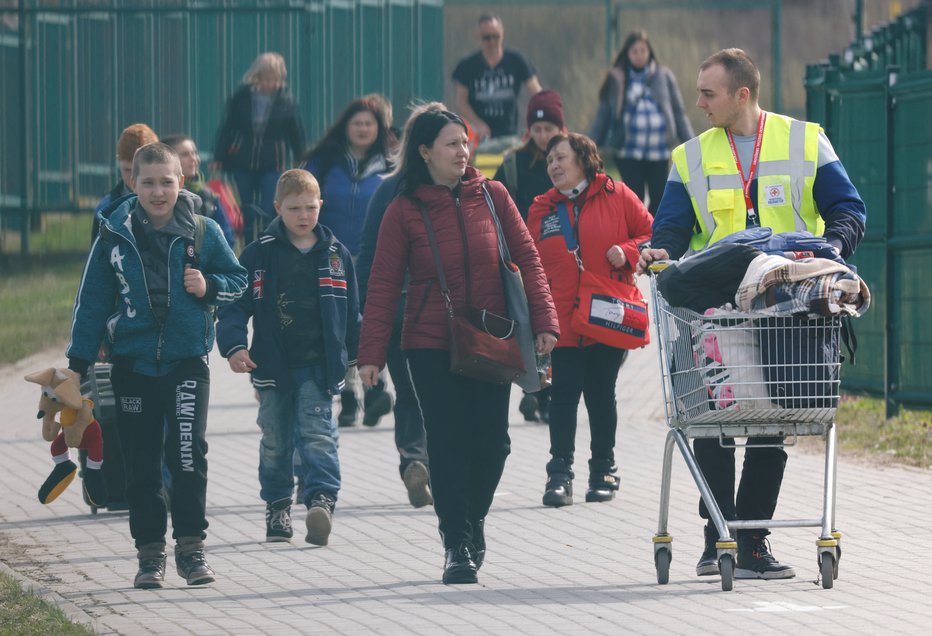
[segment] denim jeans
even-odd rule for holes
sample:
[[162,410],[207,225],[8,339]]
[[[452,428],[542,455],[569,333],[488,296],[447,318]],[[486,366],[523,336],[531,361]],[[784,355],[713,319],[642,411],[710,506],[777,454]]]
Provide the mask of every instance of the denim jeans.
[[295,390],[271,389],[259,391],[259,406],[258,423],[262,432],[259,465],[260,498],[268,503],[293,496],[295,468],[293,458],[295,451],[300,456],[302,472],[299,476],[305,485],[304,498],[306,505],[315,493],[324,492],[336,498],[341,485],[341,477],[338,453],[338,433],[332,410],[332,397],[326,392],[323,366],[314,366],[292,370]]

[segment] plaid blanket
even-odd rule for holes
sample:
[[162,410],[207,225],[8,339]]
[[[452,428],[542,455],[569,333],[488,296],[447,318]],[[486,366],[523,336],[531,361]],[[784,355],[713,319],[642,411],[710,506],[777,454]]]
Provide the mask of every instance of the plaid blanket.
[[864,281],[844,265],[827,259],[815,258],[791,260],[781,256],[762,254],[751,262],[736,294],[736,302],[739,310],[772,315],[808,315],[812,317],[829,317],[839,315],[862,316],[870,306],[870,292]]

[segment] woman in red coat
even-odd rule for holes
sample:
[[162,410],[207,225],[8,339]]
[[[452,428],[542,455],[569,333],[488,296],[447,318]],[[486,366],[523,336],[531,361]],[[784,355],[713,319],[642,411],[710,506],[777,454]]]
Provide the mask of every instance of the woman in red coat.
[[558,312],[561,336],[552,354],[552,379],[550,417],[551,459],[547,465],[548,480],[542,503],[555,507],[573,504],[572,486],[578,402],[584,396],[589,418],[591,437],[587,502],[611,500],[619,486],[614,450],[617,421],[615,387],[619,371],[628,351],[596,342],[575,332],[570,324],[580,280],[576,255],[568,249],[559,212],[564,209],[579,246],[578,254],[585,269],[597,274],[634,284],[633,274],[639,255],[637,245],[650,239],[651,217],[639,198],[627,187],[604,174],[602,161],[594,143],[584,135],[572,133],[554,137],[548,144],[547,166],[554,188],[536,198],[529,212],[528,228],[537,245]]
[[504,316],[506,309],[499,267],[498,237],[484,191],[488,192],[498,214],[512,259],[522,270],[538,352],[549,353],[560,335],[557,316],[534,244],[503,184],[488,180],[468,165],[467,130],[462,118],[448,111],[429,110],[412,117],[407,124],[397,173],[402,176],[401,194],[389,205],[380,230],[369,284],[358,358],[362,382],[373,387],[386,360],[386,353],[406,271],[409,277],[401,344],[424,418],[431,472],[430,483],[445,553],[443,583],[475,583],[485,555],[484,522],[510,450],[507,415],[511,386],[475,380],[451,373],[447,310],[421,209],[425,209],[436,237],[453,307],[470,304]]

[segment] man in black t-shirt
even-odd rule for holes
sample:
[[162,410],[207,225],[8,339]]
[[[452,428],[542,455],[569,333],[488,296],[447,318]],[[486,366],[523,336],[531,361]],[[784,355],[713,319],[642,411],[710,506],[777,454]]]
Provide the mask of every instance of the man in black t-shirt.
[[516,136],[518,120],[517,97],[521,87],[525,87],[530,97],[541,90],[535,69],[521,53],[503,48],[504,28],[501,19],[494,15],[484,14],[479,18],[478,27],[479,51],[461,60],[452,74],[456,89],[456,105],[459,113],[467,119],[480,140],[484,141],[495,138]]

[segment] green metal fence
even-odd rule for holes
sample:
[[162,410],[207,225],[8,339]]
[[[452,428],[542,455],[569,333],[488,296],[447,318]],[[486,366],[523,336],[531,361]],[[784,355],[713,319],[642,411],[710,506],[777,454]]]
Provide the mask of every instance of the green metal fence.
[[872,290],[872,308],[856,325],[859,342],[858,365],[845,367],[842,384],[847,389],[886,396],[889,415],[901,404],[932,406],[932,332],[924,321],[932,312],[932,294],[923,282],[932,267],[932,129],[932,71],[926,70],[926,7],[921,7],[876,30],[827,62],[808,66],[806,79],[808,118],[822,124],[869,209],[865,237],[852,260]]
[[[115,143],[121,129],[132,122],[148,122],[159,134],[190,133],[208,160],[225,102],[255,57],[263,51],[279,51],[287,62],[289,78],[310,141],[319,137],[347,101],[371,91],[387,95],[400,115],[412,99],[441,99],[443,92],[442,46],[443,0],[10,0],[0,4],[0,203],[0,228],[29,228],[23,221],[44,212],[90,209],[115,179]],[[23,251],[28,251],[28,232],[23,232]]]

